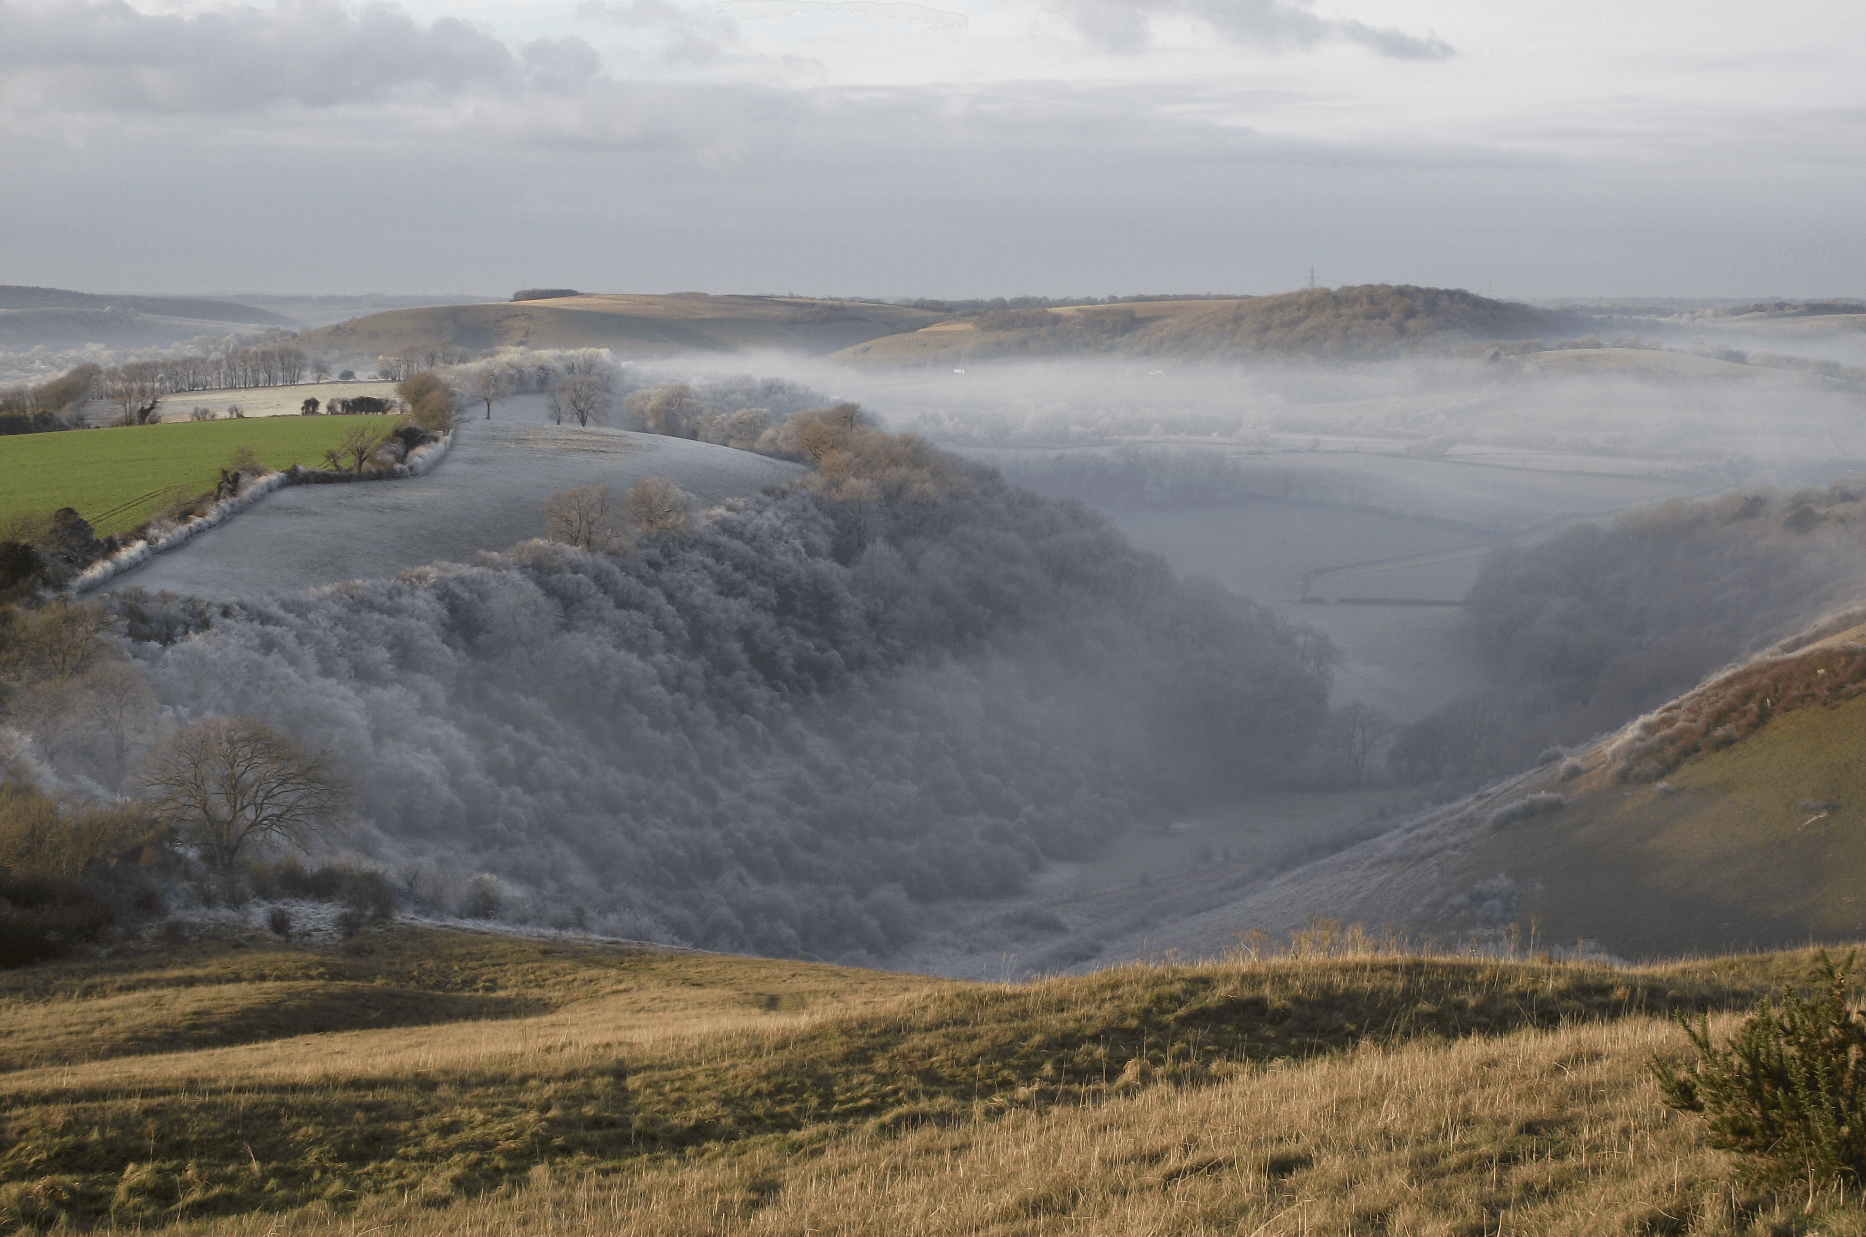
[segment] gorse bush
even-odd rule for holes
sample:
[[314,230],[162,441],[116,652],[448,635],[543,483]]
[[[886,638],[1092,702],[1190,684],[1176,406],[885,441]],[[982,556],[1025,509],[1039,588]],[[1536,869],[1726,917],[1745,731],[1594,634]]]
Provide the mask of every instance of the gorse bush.
[[1707,1017],[1695,1026],[1680,1016],[1697,1056],[1682,1074],[1655,1057],[1649,1065],[1669,1107],[1707,1114],[1709,1145],[1754,1157],[1761,1177],[1821,1184],[1837,1180],[1854,1183],[1866,1180],[1866,1022],[1852,1003],[1848,979],[1854,955],[1838,966],[1821,950],[1809,973],[1816,994],[1807,998],[1785,988],[1777,1005],[1762,1000],[1732,1041],[1722,1049],[1712,1046]]

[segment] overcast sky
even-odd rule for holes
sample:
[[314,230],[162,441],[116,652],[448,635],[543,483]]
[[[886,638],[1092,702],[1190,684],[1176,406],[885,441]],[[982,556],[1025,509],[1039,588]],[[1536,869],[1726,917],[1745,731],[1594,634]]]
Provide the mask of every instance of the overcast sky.
[[107,291],[417,292],[564,285],[590,290],[788,292],[892,297],[1287,290],[1305,283],[1411,282],[1518,296],[1866,296],[1861,203],[1866,194],[1866,5],[1825,0],[1514,3],[1497,0],[578,0],[522,5],[481,0],[420,0],[400,6],[292,0],[267,5],[218,0],[0,0],[0,281]]

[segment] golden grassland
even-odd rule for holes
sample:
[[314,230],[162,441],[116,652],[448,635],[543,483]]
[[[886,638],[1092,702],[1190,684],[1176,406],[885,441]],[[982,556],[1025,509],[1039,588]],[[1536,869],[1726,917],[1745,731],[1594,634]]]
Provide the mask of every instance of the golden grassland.
[[[1751,1194],[1733,1161],[1701,1149],[1694,1121],[1664,1111],[1642,1065],[1653,1052],[1681,1058],[1687,1044],[1666,1014],[1702,1010],[1721,1024],[1807,966],[1803,955],[1752,955],[1648,968],[1341,952],[1343,937],[1319,930],[1296,942],[1304,956],[1136,966],[1021,985],[971,984],[794,962],[551,942],[391,926],[366,932],[340,954],[262,941],[181,944],[110,959],[43,965],[0,975],[0,1228],[178,1226],[182,1232],[739,1233],[1668,1232],[1758,1232],[1810,1198]],[[1820,1194],[1819,1214],[1845,1215],[1839,1196]]]
[[[170,423],[0,437],[0,474],[7,478],[0,495],[0,520],[19,514],[40,514],[70,506],[94,526],[98,536],[126,533],[147,521],[152,511],[179,493],[189,496],[210,490],[240,446],[251,446],[266,467],[281,471],[295,464],[322,466],[323,454],[365,418],[319,416]],[[387,417],[367,418],[386,432],[392,423]]]
[[372,356],[438,339],[475,350],[512,346],[536,348],[612,348],[627,357],[646,358],[686,353],[771,348],[826,354],[878,336],[925,325],[940,315],[903,306],[801,298],[678,294],[674,295],[586,295],[512,303],[425,307],[377,313],[304,333],[296,339],[301,347],[352,357]]

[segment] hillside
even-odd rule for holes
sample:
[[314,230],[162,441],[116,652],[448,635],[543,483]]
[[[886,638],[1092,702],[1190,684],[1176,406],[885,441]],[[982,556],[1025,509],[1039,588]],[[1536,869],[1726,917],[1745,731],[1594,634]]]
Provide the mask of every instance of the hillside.
[[1456,342],[1549,337],[1577,326],[1575,315],[1491,300],[1464,291],[1383,285],[1367,285],[1225,300],[1150,301],[1108,305],[998,311],[848,347],[835,358],[860,367],[881,368],[940,365],[992,359],[1094,353],[1181,360],[1240,360],[1266,357],[1375,358]]
[[244,304],[206,298],[84,293],[60,289],[0,284],[0,310],[100,310],[115,309],[151,316],[250,325],[298,326],[292,318]]
[[628,358],[641,359],[686,353],[778,348],[820,356],[875,337],[919,327],[939,317],[934,312],[878,303],[753,296],[695,295],[583,295],[512,303],[436,306],[378,313],[300,334],[296,342],[306,350],[363,361],[413,345],[441,341],[475,351],[507,346],[539,348],[611,348]]
[[[1724,1233],[1802,1202],[1743,1190],[1730,1160],[1703,1150],[1701,1124],[1663,1110],[1643,1062],[1685,1049],[1666,1011],[1737,1011],[1806,968],[1806,956],[1753,957],[1628,970],[1588,965],[1314,952],[1308,956],[1138,967],[1017,986],[959,983],[801,963],[652,950],[584,939],[529,940],[393,924],[365,929],[336,951],[227,925],[201,940],[177,922],[164,945],[0,974],[1,1225],[82,1228],[99,1222],[182,1233],[389,1231],[416,1233],[1006,1233],[1263,1232],[1292,1212],[1314,1232],[1474,1232],[1480,1224],[1544,1233],[1654,1226],[1662,1215],[1695,1215],[1694,1232]],[[1813,1209],[1838,1234],[1861,1230],[1826,1196]]]
[[1295,924],[1312,911],[1390,924],[1443,938],[1518,939],[1573,948],[1582,939],[1613,954],[1636,958],[1856,939],[1866,927],[1866,764],[1858,739],[1866,729],[1866,630],[1856,617],[1811,639],[1796,639],[1721,675],[1604,739],[1454,803],[1426,811],[1358,845],[1282,874],[1215,909],[1152,935],[1161,948],[1212,949],[1239,928]]

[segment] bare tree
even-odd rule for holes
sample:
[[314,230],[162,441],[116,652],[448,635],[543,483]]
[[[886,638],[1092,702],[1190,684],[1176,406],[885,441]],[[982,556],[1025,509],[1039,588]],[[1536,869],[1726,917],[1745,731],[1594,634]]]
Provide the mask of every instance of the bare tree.
[[627,492],[627,508],[630,521],[642,534],[660,537],[677,537],[686,533],[692,525],[693,497],[669,477],[649,477],[640,481]]
[[584,485],[571,487],[553,494],[545,501],[544,508],[547,518],[547,535],[551,540],[599,552],[613,552],[626,547],[627,539],[623,526],[622,505],[608,485]]
[[365,466],[390,439],[390,434],[366,423],[353,427],[337,445],[325,452],[325,458],[333,470],[361,473]]
[[99,665],[87,676],[89,721],[107,744],[112,788],[120,790],[128,770],[130,753],[147,730],[156,708],[156,699],[144,673],[132,662],[112,660]]
[[513,388],[512,375],[502,364],[486,364],[473,375],[468,388],[471,394],[486,404],[486,419],[491,419],[493,403],[508,396]]
[[106,370],[103,383],[106,399],[120,410],[120,423],[124,425],[138,425],[150,423],[155,416],[163,394],[160,372],[153,362],[137,362]]
[[325,753],[308,753],[295,739],[254,718],[206,718],[177,732],[148,764],[142,781],[161,814],[183,839],[197,846],[225,896],[234,894],[237,858],[250,843],[281,842],[301,847],[340,824],[350,803],[350,789]]
[[1356,700],[1335,711],[1329,722],[1328,741],[1350,770],[1357,785],[1365,781],[1369,762],[1373,754],[1395,731],[1395,725],[1383,711]]
[[108,654],[107,635],[114,629],[116,621],[104,605],[58,600],[21,619],[12,648],[7,651],[25,663],[19,669],[32,678],[48,678],[62,685],[80,676]]
[[608,382],[600,373],[572,373],[561,376],[552,384],[549,395],[549,405],[556,422],[561,425],[567,416],[575,418],[580,426],[586,427],[593,422],[599,425],[606,424],[613,403]]

